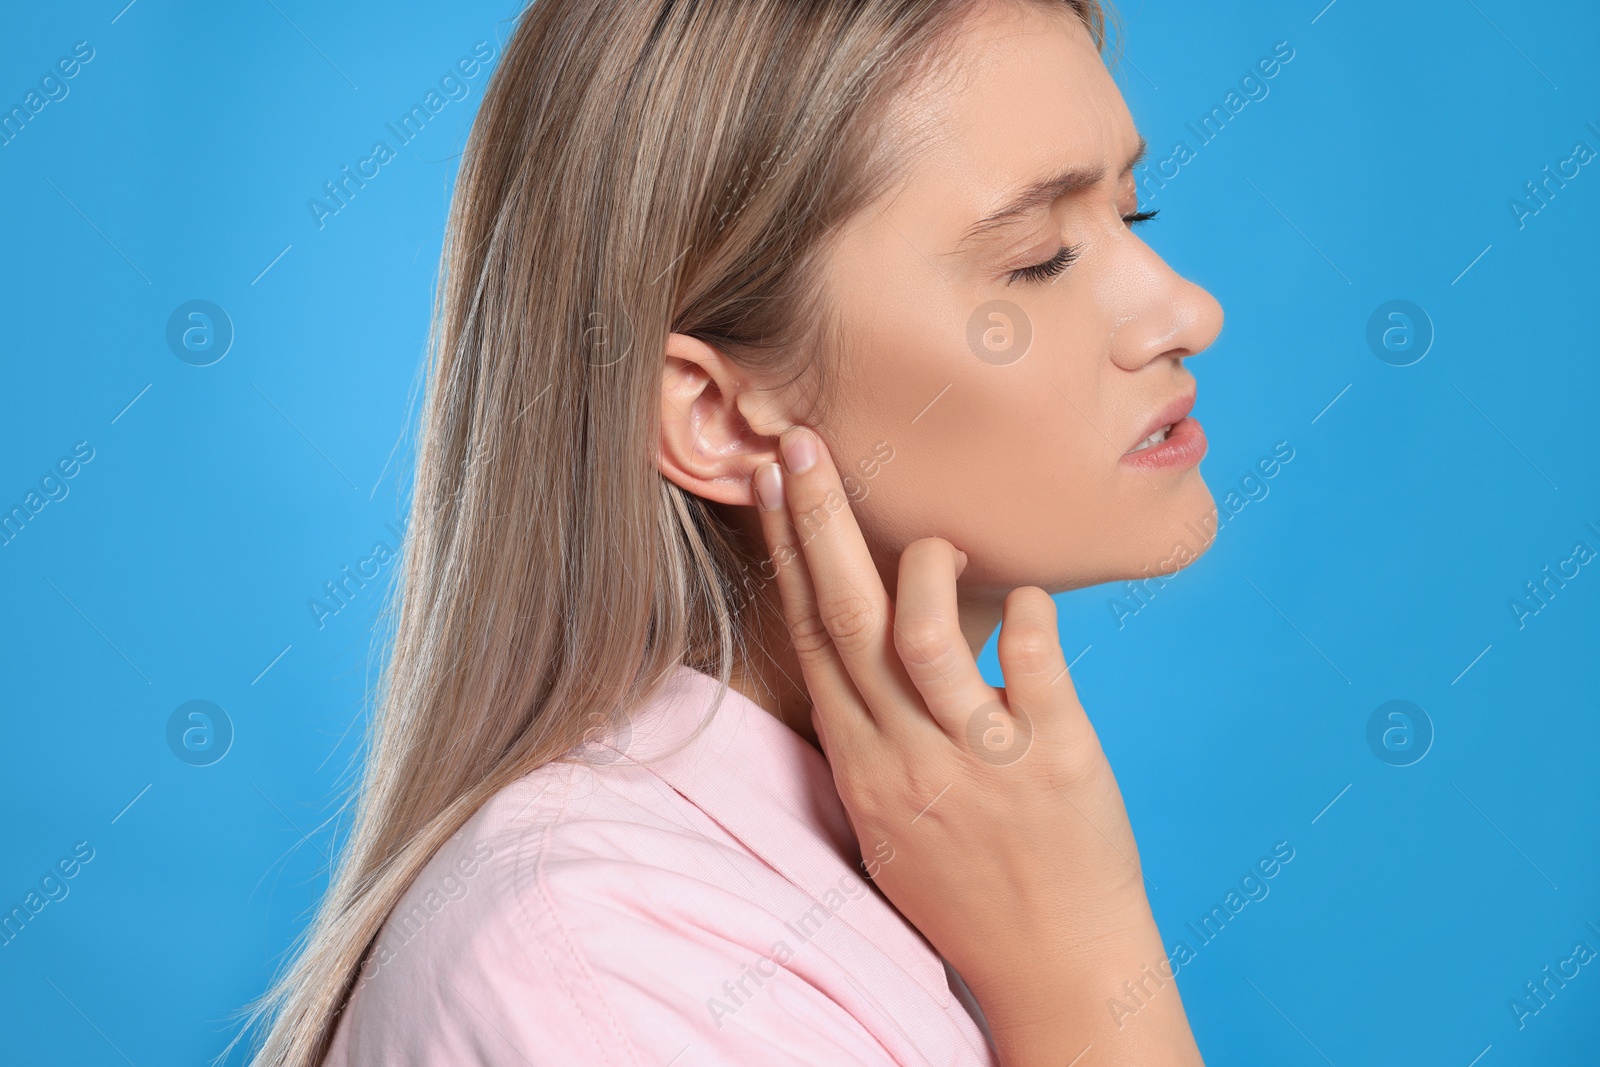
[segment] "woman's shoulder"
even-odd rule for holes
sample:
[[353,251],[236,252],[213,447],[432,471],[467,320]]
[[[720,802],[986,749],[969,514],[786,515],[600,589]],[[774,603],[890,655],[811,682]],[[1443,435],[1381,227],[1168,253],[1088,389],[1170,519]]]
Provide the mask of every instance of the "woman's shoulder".
[[768,713],[736,694],[707,719],[718,686],[703,674],[685,674],[631,721],[631,736],[592,743],[570,760],[545,764],[495,793],[431,859],[385,922],[340,1020],[327,1067],[391,1064],[666,1063],[692,1045],[696,1064],[886,1064],[910,1055],[919,1044],[977,1049],[950,1062],[983,1063],[981,1038],[952,998],[939,957],[860,875],[853,838],[821,754]]
[[[681,924],[704,926],[706,898],[692,889],[692,869],[708,864],[737,865],[738,847],[682,799],[652,787],[638,768],[556,762],[529,773],[496,793],[431,858],[393,909],[360,970],[326,1063],[330,1066],[402,1063],[636,1062],[627,1031],[613,1009],[608,988],[618,968],[605,947],[618,941],[639,947],[660,934],[662,912],[676,908]],[[486,1060],[481,1046],[486,1039],[502,1047]]]
[[517,961],[526,961],[522,946],[588,920],[587,914],[601,910],[613,919],[618,910],[661,904],[661,894],[676,880],[714,863],[736,863],[746,850],[713,819],[642,766],[624,761],[601,765],[556,760],[509,783],[483,804],[425,865],[388,918],[365,972],[382,972],[387,957],[397,960],[418,940],[438,965],[440,955],[467,950],[483,955],[505,947]]

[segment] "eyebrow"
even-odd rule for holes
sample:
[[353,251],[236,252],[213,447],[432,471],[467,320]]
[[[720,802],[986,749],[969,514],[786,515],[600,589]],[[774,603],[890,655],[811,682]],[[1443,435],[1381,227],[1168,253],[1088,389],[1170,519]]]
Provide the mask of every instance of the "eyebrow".
[[[1075,166],[1028,185],[1002,208],[973,224],[962,237],[958,245],[964,245],[977,238],[1017,220],[1062,197],[1097,184],[1105,179],[1105,168],[1101,166]],[[1146,156],[1148,145],[1141,135],[1134,152],[1121,169],[1120,174],[1127,174]]]

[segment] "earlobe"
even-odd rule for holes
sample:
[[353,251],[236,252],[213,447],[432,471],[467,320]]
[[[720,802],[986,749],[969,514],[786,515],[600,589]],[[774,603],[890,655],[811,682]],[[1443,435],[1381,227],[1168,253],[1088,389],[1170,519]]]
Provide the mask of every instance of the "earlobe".
[[777,458],[777,440],[754,429],[744,413],[757,394],[736,366],[713,347],[685,334],[672,333],[665,346],[661,385],[661,430],[657,463],[663,475],[681,488],[705,499],[732,505],[755,506],[751,479],[757,466]]

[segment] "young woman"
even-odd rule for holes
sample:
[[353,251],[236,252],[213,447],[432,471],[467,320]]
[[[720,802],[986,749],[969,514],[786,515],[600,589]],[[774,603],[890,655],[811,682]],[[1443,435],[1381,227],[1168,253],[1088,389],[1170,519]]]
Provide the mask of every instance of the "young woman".
[[[264,1002],[261,1065],[528,1064],[1188,1065],[1200,1062],[1145,896],[1136,847],[1115,781],[1066,670],[1049,593],[1171,568],[1190,527],[1215,524],[1187,359],[1220,331],[1221,308],[1142,243],[1133,167],[1144,146],[1103,60],[1104,18],[1095,0],[538,0],[526,12],[489,86],[460,170],[445,253],[397,625],[349,838],[330,889],[292,966]],[[1004,690],[984,683],[973,658],[996,629]]]

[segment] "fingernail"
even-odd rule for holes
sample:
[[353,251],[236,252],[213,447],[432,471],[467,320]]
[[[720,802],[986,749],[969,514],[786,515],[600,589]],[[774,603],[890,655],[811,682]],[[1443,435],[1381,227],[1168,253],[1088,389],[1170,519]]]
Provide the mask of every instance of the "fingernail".
[[811,431],[804,427],[797,427],[784,435],[780,443],[785,466],[791,474],[800,474],[810,469],[817,459],[816,443]]
[[957,559],[955,572],[958,577],[963,573],[968,561],[967,553],[957,548]]
[[768,462],[759,466],[752,477],[759,507],[767,512],[783,507],[783,487],[781,470],[777,463]]

